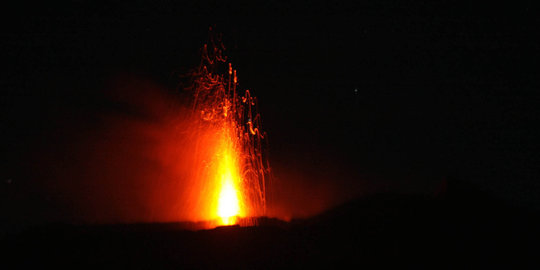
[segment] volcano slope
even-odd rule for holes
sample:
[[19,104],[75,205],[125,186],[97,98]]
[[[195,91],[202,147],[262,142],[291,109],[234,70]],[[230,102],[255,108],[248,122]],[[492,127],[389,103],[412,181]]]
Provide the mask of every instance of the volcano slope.
[[269,218],[258,218],[259,227],[228,226],[207,230],[196,230],[196,224],[188,223],[123,224],[107,225],[78,225],[52,224],[30,228],[19,232],[5,233],[1,242],[4,249],[3,262],[18,268],[48,265],[54,266],[63,265],[79,267],[164,268],[276,268],[300,267],[310,265],[320,267],[350,267],[349,263],[359,266],[412,266],[446,268],[469,266],[473,262],[481,266],[510,265],[524,267],[534,267],[539,236],[538,212],[516,207],[491,197],[464,183],[451,182],[444,194],[436,196],[391,195],[387,194],[358,199],[339,206],[314,217],[287,222]]

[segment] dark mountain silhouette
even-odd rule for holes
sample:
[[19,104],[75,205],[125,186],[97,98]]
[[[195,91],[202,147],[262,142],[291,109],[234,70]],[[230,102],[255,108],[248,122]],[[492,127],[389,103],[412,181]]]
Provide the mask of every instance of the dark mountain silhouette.
[[435,196],[388,194],[381,194],[348,202],[314,217],[287,222],[269,218],[258,218],[259,226],[251,227],[231,226],[205,230],[189,230],[195,228],[197,224],[183,223],[93,225],[66,225],[56,224],[30,229],[21,233],[8,235],[3,240],[5,262],[22,267],[65,264],[78,267],[82,266],[138,268],[270,268],[313,266],[348,267],[350,262],[359,267],[368,266],[417,266],[429,268],[451,268],[469,266],[473,262],[485,267],[486,265],[533,266],[538,236],[537,212],[515,207],[481,192],[465,182],[448,181],[446,191]]

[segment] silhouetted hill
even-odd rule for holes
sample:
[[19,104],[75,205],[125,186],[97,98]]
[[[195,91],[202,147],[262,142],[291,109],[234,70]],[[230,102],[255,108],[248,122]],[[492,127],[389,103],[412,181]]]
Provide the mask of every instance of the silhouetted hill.
[[231,226],[199,231],[189,230],[189,223],[103,225],[95,226],[54,225],[32,229],[19,234],[6,237],[2,242],[6,251],[4,261],[25,268],[35,266],[65,264],[77,267],[84,266],[134,268],[268,268],[299,267],[310,265],[342,268],[351,262],[357,266],[417,266],[429,268],[458,268],[471,266],[471,261],[483,267],[491,265],[534,266],[537,249],[538,231],[537,213],[512,207],[460,182],[450,182],[445,193],[436,197],[386,194],[363,198],[344,204],[312,218],[286,222],[274,219],[260,218],[257,227]]

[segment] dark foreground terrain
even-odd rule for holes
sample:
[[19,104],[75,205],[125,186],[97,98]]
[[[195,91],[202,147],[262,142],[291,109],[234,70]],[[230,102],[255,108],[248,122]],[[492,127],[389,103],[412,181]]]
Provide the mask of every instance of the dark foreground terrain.
[[447,193],[432,197],[393,195],[375,196],[358,200],[345,204],[312,218],[287,222],[271,219],[260,219],[258,227],[222,227],[209,230],[189,231],[183,223],[84,226],[80,225],[55,225],[36,227],[17,233],[6,234],[1,242],[4,247],[3,262],[21,268],[67,265],[78,267],[146,268],[150,269],[173,268],[273,268],[291,267],[300,268],[307,265],[336,268],[349,268],[348,262],[360,267],[367,266],[386,267],[419,266],[425,268],[471,268],[491,266],[506,266],[520,268],[535,268],[538,264],[538,224],[535,211],[516,208],[476,191],[461,188],[459,184],[450,186]]

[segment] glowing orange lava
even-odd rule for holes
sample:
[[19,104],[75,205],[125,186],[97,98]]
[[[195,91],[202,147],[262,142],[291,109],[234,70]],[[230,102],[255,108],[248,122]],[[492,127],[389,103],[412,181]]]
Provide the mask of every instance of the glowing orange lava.
[[192,129],[195,147],[193,169],[196,174],[192,177],[197,180],[200,194],[193,209],[199,213],[202,219],[216,221],[217,225],[230,225],[237,224],[239,218],[260,216],[265,214],[266,208],[266,187],[269,174],[269,168],[266,153],[262,147],[266,145],[265,134],[261,130],[260,117],[256,110],[257,102],[247,89],[243,96],[237,92],[238,79],[232,66],[222,54],[223,48],[220,42],[212,39],[210,44],[203,47],[201,66],[192,73],[193,82],[189,88],[194,92],[193,108],[194,124]]
[[221,225],[231,225],[236,223],[236,218],[244,215],[241,206],[241,196],[242,192],[241,187],[241,177],[239,173],[238,154],[234,148],[234,142],[231,142],[228,136],[228,128],[225,128],[224,133],[222,136],[220,145],[218,147],[218,156],[219,160],[216,175],[218,177],[216,186],[219,190],[218,197],[213,199],[217,202],[217,215],[220,219]]

